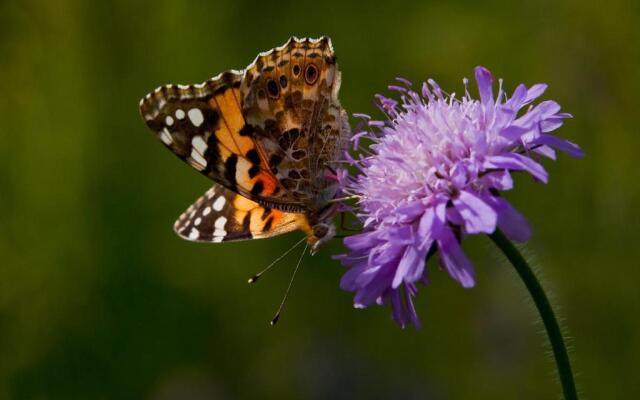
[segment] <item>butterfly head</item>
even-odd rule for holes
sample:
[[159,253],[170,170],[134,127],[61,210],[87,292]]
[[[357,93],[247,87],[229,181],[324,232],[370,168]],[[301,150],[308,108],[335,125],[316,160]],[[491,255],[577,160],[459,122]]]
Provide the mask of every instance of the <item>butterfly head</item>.
[[329,241],[335,236],[336,232],[335,225],[330,221],[315,224],[312,228],[312,233],[309,237],[309,242],[311,246],[311,255],[316,254],[323,245]]
[[338,209],[338,204],[333,203],[327,206],[318,213],[312,213],[307,216],[311,226],[310,232],[308,234],[308,241],[311,248],[311,254],[317,253],[321,247],[335,237],[336,233],[336,228],[333,222],[333,218],[336,214]]

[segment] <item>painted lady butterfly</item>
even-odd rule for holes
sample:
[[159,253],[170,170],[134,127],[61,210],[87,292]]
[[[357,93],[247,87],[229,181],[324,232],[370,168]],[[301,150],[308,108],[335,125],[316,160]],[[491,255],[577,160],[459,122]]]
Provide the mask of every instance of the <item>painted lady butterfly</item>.
[[304,230],[313,253],[336,234],[332,220],[337,211],[337,202],[332,202],[339,190],[333,164],[346,148],[350,132],[347,116],[338,99],[340,76],[330,38],[300,39],[293,37],[282,46],[262,53],[243,71],[226,71],[203,83],[189,86],[169,85],[159,87],[140,101],[140,111],[145,121],[163,143],[180,158],[217,183],[181,215],[174,225],[174,230],[185,239],[201,242],[220,242],[271,237],[296,230]]

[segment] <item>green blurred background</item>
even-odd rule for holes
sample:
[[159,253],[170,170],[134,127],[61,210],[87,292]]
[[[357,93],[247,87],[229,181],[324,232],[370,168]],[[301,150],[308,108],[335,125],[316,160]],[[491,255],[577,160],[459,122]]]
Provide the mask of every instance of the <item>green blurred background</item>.
[[551,86],[545,97],[557,99],[574,117],[558,133],[581,145],[588,156],[578,162],[565,157],[546,163],[552,178],[546,187],[520,175],[509,198],[530,220],[535,234],[524,250],[537,266],[565,323],[578,383],[585,399],[639,398],[637,375],[640,356],[638,266],[640,169],[634,160],[640,145],[637,104],[640,91],[640,6],[634,0],[513,2],[509,1],[394,2],[298,1],[268,2],[210,1],[86,2],[72,0],[3,2],[0,8],[0,399],[347,399],[358,398],[393,399],[558,399],[559,388],[541,325],[521,283],[487,238],[474,238],[464,243],[478,270],[477,288],[464,291],[442,272],[433,272],[434,284],[420,292],[417,304],[424,328],[401,330],[391,322],[388,308],[352,309],[351,295],[337,288],[343,268],[330,257],[342,250],[338,241],[314,258],[307,258],[278,327],[267,325],[284,291],[295,257],[251,288],[245,280],[297,241],[298,234],[252,243],[205,245],[181,241],[172,231],[173,220],[211,184],[168,152],[147,129],[138,113],[138,99],[161,83],[198,83],[228,68],[243,68],[259,52],[281,44],[290,36],[331,35],[343,73],[342,102],[349,112],[373,112],[371,98],[399,75],[417,82],[431,76],[451,91],[461,92],[461,78],[479,64],[489,67],[511,91],[517,83],[547,82]]

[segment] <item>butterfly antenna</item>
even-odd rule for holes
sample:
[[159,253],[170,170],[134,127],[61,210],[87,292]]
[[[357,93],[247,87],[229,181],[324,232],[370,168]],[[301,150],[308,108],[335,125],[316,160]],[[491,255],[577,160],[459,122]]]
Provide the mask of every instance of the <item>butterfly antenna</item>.
[[301,264],[308,247],[308,243],[307,243],[301,255],[295,268],[281,303],[274,317],[270,322],[273,327],[278,321],[288,296],[294,280]]
[[273,267],[281,260],[297,247],[305,240],[308,238],[304,237],[296,243],[284,253],[280,256],[274,260],[274,261],[261,271],[248,279],[248,283],[251,284],[255,283],[262,275],[268,271]]

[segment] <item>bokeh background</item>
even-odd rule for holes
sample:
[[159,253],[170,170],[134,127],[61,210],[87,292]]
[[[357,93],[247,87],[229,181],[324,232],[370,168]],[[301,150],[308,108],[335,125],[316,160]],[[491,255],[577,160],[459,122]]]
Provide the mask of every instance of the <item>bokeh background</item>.
[[330,256],[343,251],[338,240],[315,258],[307,258],[278,327],[267,325],[287,284],[296,256],[251,288],[245,279],[287,249],[300,235],[246,243],[219,245],[194,244],[178,239],[171,230],[175,218],[211,184],[168,152],[145,127],[137,108],[139,98],[162,83],[198,83],[226,69],[245,67],[259,52],[281,44],[290,36],[331,35],[343,73],[342,102],[349,112],[375,112],[370,99],[400,75],[417,82],[431,76],[451,91],[462,92],[461,79],[479,64],[489,67],[510,91],[519,83],[549,82],[547,94],[575,116],[557,133],[581,145],[588,156],[578,162],[562,155],[557,162],[546,162],[552,178],[546,187],[520,175],[509,198],[530,220],[535,234],[524,250],[537,266],[564,322],[579,386],[584,399],[639,398],[637,375],[640,357],[639,280],[640,138],[637,101],[640,90],[640,6],[634,0],[582,1],[407,2],[287,1],[276,2],[204,1],[88,2],[77,0],[0,2],[0,399],[470,399],[554,399],[560,393],[540,322],[521,283],[487,238],[474,238],[464,243],[478,270],[477,288],[464,291],[442,272],[433,272],[433,284],[420,292],[417,304],[424,328],[401,330],[391,322],[388,308],[353,310],[350,295],[337,288],[343,268]]

